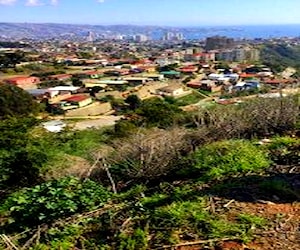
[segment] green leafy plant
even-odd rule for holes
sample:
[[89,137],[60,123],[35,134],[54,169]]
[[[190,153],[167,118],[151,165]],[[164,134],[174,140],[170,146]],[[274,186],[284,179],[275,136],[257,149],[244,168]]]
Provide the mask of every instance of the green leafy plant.
[[251,172],[258,172],[267,168],[270,163],[265,152],[261,150],[250,142],[241,140],[231,140],[225,141],[217,142],[204,146],[196,150],[196,151],[191,157],[194,163],[191,169],[193,171],[199,171],[204,179],[220,179],[235,175],[243,174]]
[[44,223],[49,223],[57,219],[103,206],[111,196],[111,193],[101,186],[94,182],[89,180],[85,181],[81,181],[75,178],[68,177],[63,179],[47,182],[29,189],[25,189],[10,196],[5,201],[0,208],[1,213],[10,217],[10,220],[6,223],[10,226],[17,228],[22,228],[34,226]]
[[39,105],[33,98],[29,93],[18,87],[13,85],[7,84],[0,84],[0,118],[4,119],[3,118],[19,116],[26,117],[28,116],[37,114],[40,110],[40,106]]
[[267,220],[265,218],[250,214],[241,214],[238,216],[238,220],[243,223],[248,225],[248,229],[258,228],[262,228],[263,227],[267,224]]
[[134,230],[134,232],[130,235],[129,235],[125,233],[121,233],[118,238],[119,240],[119,245],[118,249],[123,250],[144,250],[148,249],[148,245],[147,232],[146,232],[140,228],[138,228]]

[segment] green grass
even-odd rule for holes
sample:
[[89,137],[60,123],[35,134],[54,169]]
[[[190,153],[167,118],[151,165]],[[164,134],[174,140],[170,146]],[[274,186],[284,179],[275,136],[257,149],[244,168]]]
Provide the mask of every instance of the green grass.
[[181,169],[182,173],[198,175],[200,174],[202,179],[206,181],[213,180],[220,180],[229,177],[250,173],[257,173],[265,170],[270,164],[266,154],[263,150],[248,141],[240,140],[230,140],[224,141],[215,142],[197,149],[190,157],[192,164],[185,169]]
[[185,106],[197,103],[201,100],[204,99],[204,96],[199,93],[198,93],[194,91],[193,92],[193,93],[183,97],[176,99],[176,104],[179,106]]
[[200,94],[204,95],[208,97],[214,94],[216,94],[209,91],[203,90],[198,90]]
[[260,228],[264,227],[267,223],[267,221],[266,219],[255,215],[249,214],[241,214],[238,216],[238,220],[243,223],[246,224],[250,225],[253,229],[253,227]]

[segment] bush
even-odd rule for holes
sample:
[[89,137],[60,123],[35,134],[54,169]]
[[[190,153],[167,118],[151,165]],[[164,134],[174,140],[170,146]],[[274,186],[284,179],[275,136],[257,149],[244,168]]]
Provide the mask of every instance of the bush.
[[38,103],[35,101],[31,95],[22,89],[18,87],[12,85],[6,84],[1,84],[0,87],[0,118],[4,118],[18,116],[28,117],[29,115],[36,114],[40,111],[40,107]]
[[282,135],[293,131],[297,128],[297,122],[299,115],[299,103],[297,95],[292,97],[280,98],[256,98],[237,105],[225,106],[212,106],[201,110],[191,115],[190,121],[192,121],[194,126],[201,128],[206,128],[209,132],[209,138],[216,140],[220,140],[236,138],[249,138],[267,136],[278,134]]
[[152,98],[143,101],[140,106],[135,112],[143,118],[143,122],[149,127],[154,126],[165,128],[173,125],[183,112],[183,111],[179,109],[177,105],[172,104],[164,100],[157,98]]
[[14,118],[7,119],[0,121],[0,188],[1,190],[12,188],[19,185],[28,185],[37,184],[39,177],[40,170],[43,164],[48,158],[48,151],[43,148],[30,137],[29,132],[32,128],[34,126],[38,123],[36,119],[32,118],[18,118],[14,117]]
[[49,223],[57,219],[69,216],[73,214],[82,212],[102,206],[106,203],[112,194],[103,187],[92,181],[85,181],[83,182],[75,178],[68,177],[63,179],[44,183],[40,185],[15,193],[8,197],[0,208],[1,213],[9,216],[10,220],[5,223],[7,227],[17,229],[23,229],[27,227],[37,226],[43,223]]
[[186,132],[184,129],[172,128],[174,129],[167,130],[153,129],[143,133],[141,132],[125,140],[116,141],[113,146],[115,150],[108,158],[108,161],[111,165],[111,171],[115,179],[119,181],[132,183],[143,182],[143,183],[160,179],[169,175],[174,169],[175,164],[180,157],[181,151],[186,147],[186,143],[184,139]]
[[256,172],[264,169],[269,166],[270,163],[267,158],[266,153],[255,146],[251,142],[239,140],[231,140],[227,141],[216,142],[205,146],[196,150],[191,156],[192,161],[194,162],[191,167],[192,171],[201,173],[203,179],[222,179],[231,176],[241,174],[245,174],[249,172]]
[[261,228],[267,224],[267,222],[265,218],[264,218],[249,214],[240,214],[238,217],[239,220],[243,223],[250,225],[250,227],[257,227]]
[[[194,240],[201,239],[217,238],[237,236],[237,235],[242,236],[245,232],[243,226],[238,224],[227,221],[209,213],[205,208],[205,200],[204,199],[194,202],[175,202],[169,205],[157,209],[152,213],[150,221],[150,230],[153,230],[154,235],[153,242],[159,245],[164,244],[172,244],[177,243],[182,240]],[[164,231],[160,231],[161,227],[165,229]]]
[[117,137],[125,137],[133,133],[137,128],[133,122],[126,120],[121,120],[117,122],[114,127],[114,135]]

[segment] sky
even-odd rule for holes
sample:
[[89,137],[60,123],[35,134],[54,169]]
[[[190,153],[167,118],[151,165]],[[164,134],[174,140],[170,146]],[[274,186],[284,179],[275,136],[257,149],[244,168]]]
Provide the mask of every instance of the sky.
[[144,25],[179,26],[209,26],[232,25],[283,24],[300,24],[300,13],[299,15],[300,4],[300,0],[0,0],[0,22],[66,23],[81,24],[125,24]]

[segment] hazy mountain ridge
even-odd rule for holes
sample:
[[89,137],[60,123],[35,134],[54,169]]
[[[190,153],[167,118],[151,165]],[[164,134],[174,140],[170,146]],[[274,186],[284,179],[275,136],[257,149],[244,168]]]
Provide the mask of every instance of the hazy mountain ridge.
[[164,28],[152,26],[119,25],[88,25],[66,24],[44,23],[0,23],[0,37],[15,38],[36,38],[59,37],[66,34],[82,36],[87,34],[87,32],[102,33],[127,33],[125,34],[138,33],[151,32]]

